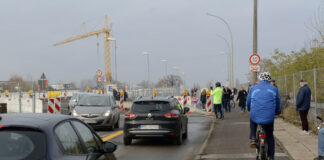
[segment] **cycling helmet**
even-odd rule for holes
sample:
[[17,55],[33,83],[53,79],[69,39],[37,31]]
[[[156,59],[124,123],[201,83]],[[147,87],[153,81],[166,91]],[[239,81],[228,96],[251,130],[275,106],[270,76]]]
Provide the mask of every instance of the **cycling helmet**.
[[216,82],[215,86],[218,87],[222,86],[221,85],[221,83],[220,82]]
[[263,80],[270,81],[271,80],[271,76],[269,72],[263,72],[258,75],[258,79],[262,81]]

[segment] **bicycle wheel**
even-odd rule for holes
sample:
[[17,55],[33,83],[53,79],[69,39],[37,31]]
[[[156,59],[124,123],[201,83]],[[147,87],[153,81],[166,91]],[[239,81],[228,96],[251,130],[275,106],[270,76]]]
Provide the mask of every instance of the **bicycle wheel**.
[[234,100],[231,100],[230,103],[231,108],[235,108],[235,104]]

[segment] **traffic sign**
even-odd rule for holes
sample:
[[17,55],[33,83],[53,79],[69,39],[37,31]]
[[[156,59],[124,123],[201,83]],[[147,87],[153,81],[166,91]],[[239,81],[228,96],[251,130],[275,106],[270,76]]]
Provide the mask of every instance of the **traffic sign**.
[[99,68],[96,73],[98,77],[99,76],[102,76],[102,72]]
[[249,70],[252,72],[259,72],[260,70],[260,65],[250,65]]
[[104,79],[100,76],[97,77],[97,82],[101,83],[103,80]]
[[258,65],[260,61],[261,60],[259,55],[257,54],[252,54],[249,59],[250,63],[250,64],[254,65]]

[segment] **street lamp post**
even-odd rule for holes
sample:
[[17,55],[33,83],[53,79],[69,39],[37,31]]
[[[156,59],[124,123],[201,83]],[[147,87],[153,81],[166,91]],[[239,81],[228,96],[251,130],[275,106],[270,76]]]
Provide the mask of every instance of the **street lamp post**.
[[233,64],[233,42],[232,31],[228,23],[222,18],[216,15],[211,14],[207,12],[207,15],[210,16],[214,17],[219,19],[225,23],[230,33],[231,45],[231,53],[230,57],[231,65],[231,76],[230,83],[231,81],[231,86],[234,87],[234,71],[233,67],[234,69]]
[[167,77],[167,61],[169,60],[165,59],[160,60],[165,64],[165,74]]
[[147,78],[148,82],[148,85],[150,85],[150,76],[149,63],[149,57],[150,53],[148,52],[143,52],[143,55],[147,56],[147,70],[148,74],[147,72],[148,80]]
[[227,77],[227,81],[230,81],[230,77],[231,79],[230,74],[230,54],[224,52],[220,52],[221,55],[226,55],[227,57],[227,73],[228,73]]

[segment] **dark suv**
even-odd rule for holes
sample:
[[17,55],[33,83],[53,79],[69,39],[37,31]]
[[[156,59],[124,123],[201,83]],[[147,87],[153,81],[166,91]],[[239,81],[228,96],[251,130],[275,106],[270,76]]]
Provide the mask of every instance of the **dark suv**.
[[186,113],[190,111],[188,107],[182,108],[177,99],[172,97],[164,98],[166,97],[144,97],[134,101],[132,106],[130,110],[125,114],[124,131],[124,145],[130,145],[133,139],[139,138],[154,137],[168,137],[174,139],[177,145],[182,144],[182,140],[187,138],[188,132],[188,119]]

